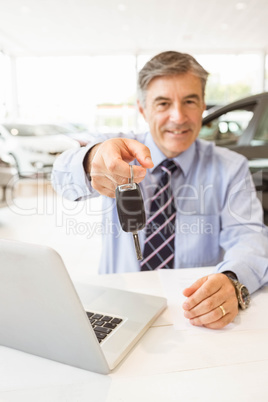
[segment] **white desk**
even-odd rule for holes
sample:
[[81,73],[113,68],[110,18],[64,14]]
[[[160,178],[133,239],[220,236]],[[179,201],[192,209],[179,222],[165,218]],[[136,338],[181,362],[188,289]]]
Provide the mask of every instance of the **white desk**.
[[[24,402],[70,402],[94,401],[107,402],[174,401],[178,402],[199,401],[212,402],[227,401],[244,402],[253,400],[257,402],[268,401],[268,288],[265,288],[253,295],[251,308],[240,314],[235,322],[225,329],[217,331],[188,326],[180,330],[174,329],[172,311],[169,307],[144,336],[121,364],[112,374],[105,376],[85,371],[10,349],[0,346],[0,402],[15,401]],[[86,278],[93,283],[162,295],[165,293],[158,272],[144,272],[135,274],[111,275]],[[198,277],[211,270],[197,269],[195,270],[176,270],[168,272],[169,278],[178,283],[178,288],[194,274]]]

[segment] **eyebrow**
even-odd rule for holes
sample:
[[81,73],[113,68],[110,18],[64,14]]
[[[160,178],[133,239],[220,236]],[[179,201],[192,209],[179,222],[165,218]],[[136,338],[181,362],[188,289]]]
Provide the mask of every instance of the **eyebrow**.
[[160,96],[156,97],[153,101],[153,103],[155,103],[163,101],[170,101],[170,98],[162,96]]
[[200,96],[199,95],[194,93],[195,94],[190,94],[185,97],[184,99],[188,99],[191,98],[192,99],[193,98],[199,100],[200,100]]
[[[161,102],[162,101],[170,101],[170,98],[163,96],[160,96],[156,97],[153,101],[153,103]],[[183,98],[185,100],[189,99],[193,99],[193,98],[199,101],[200,101],[200,96],[197,94],[193,93],[188,95]]]

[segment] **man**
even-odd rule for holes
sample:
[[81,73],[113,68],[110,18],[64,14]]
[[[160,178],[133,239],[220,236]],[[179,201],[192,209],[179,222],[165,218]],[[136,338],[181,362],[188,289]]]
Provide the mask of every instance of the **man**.
[[[103,194],[103,248],[100,266],[100,273],[127,272],[158,268],[155,262],[150,263],[151,253],[147,255],[147,243],[151,242],[154,232],[150,233],[150,242],[146,230],[139,232],[142,251],[146,254],[143,262],[137,261],[131,233],[118,232],[119,223],[114,199],[116,186],[129,182],[130,174],[129,163],[133,163],[134,181],[140,185],[144,198],[147,220],[151,220],[151,208],[156,197],[155,192],[163,170],[169,175],[174,196],[168,196],[169,203],[174,200],[175,229],[163,243],[169,247],[172,258],[166,258],[161,268],[181,268],[204,266],[216,266],[215,273],[200,279],[183,292],[187,299],[183,306],[185,316],[194,325],[216,328],[222,328],[233,320],[238,312],[238,306],[247,307],[249,300],[247,289],[252,293],[268,281],[268,245],[267,232],[262,222],[262,211],[249,173],[246,159],[235,153],[198,139],[205,104],[204,99],[206,81],[208,74],[191,55],[168,51],[157,55],[144,66],[139,75],[139,110],[149,125],[150,131],[143,135],[132,135],[111,139],[100,138],[97,142],[79,150],[69,151],[58,158],[54,166],[53,179],[55,189],[71,200],[80,200]],[[165,159],[171,160],[176,170],[172,174],[165,166]],[[157,255],[162,245],[158,245],[153,254]]]

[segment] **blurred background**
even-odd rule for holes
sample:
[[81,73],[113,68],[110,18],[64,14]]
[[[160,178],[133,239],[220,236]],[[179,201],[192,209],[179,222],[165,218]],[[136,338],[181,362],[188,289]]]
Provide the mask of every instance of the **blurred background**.
[[246,96],[266,91],[268,86],[268,59],[267,52],[268,30],[267,25],[268,5],[266,0],[249,0],[242,2],[231,0],[187,0],[168,0],[163,3],[157,0],[126,0],[122,2],[111,0],[100,0],[96,2],[89,0],[12,0],[8,1],[0,0],[1,21],[0,36],[0,120],[18,120],[71,122],[85,125],[92,131],[143,130],[143,120],[139,120],[136,108],[136,74],[149,58],[163,50],[176,50],[193,54],[210,73],[206,96],[207,105],[225,104]]
[[[268,180],[268,100],[267,96],[268,86],[268,4],[266,0],[248,0],[244,1],[228,0],[168,0],[164,2],[156,0],[125,0],[121,2],[113,0],[0,0],[0,207],[0,236],[48,244],[54,246],[66,259],[72,275],[84,275],[84,261],[92,260],[90,273],[96,273],[101,244],[100,234],[92,227],[100,221],[100,204],[96,199],[94,205],[85,203],[80,207],[60,201],[50,187],[50,174],[55,157],[66,149],[85,145],[89,140],[88,134],[128,132],[143,132],[147,128],[136,107],[136,87],[137,73],[150,57],[162,51],[175,50],[192,54],[210,72],[206,94],[207,110],[204,115],[204,125],[201,137],[223,146],[234,148],[247,156],[265,212],[268,208],[267,204]],[[92,223],[90,239],[88,229],[81,224]],[[77,224],[70,225],[70,219],[75,219]],[[242,103],[232,104],[245,99]]]

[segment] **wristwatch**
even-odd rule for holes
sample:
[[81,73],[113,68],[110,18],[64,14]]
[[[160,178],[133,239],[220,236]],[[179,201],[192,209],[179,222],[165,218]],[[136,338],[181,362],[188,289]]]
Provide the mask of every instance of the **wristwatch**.
[[250,302],[250,295],[249,291],[245,285],[241,284],[238,280],[236,276],[233,272],[227,271],[229,272],[223,272],[230,280],[232,283],[235,289],[238,302],[239,305],[241,309],[245,310],[249,306]]

